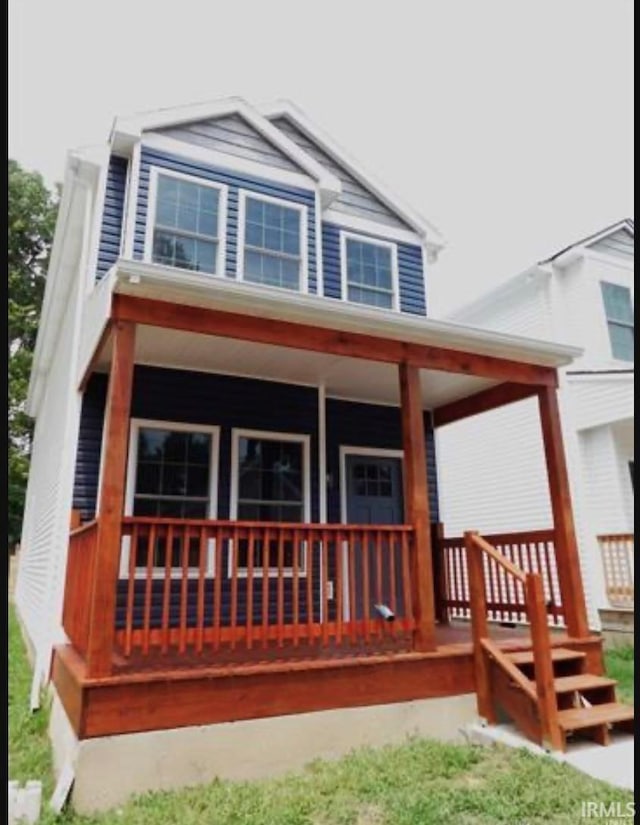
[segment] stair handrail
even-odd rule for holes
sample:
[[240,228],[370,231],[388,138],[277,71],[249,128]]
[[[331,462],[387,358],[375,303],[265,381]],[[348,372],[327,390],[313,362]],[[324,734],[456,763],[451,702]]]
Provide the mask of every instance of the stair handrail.
[[492,655],[498,666],[504,666],[504,658],[493,655],[493,645],[489,637],[486,589],[483,561],[483,554],[489,556],[511,576],[522,583],[525,597],[525,607],[530,627],[536,687],[536,697],[541,724],[543,740],[547,740],[553,749],[562,749],[562,738],[558,720],[558,707],[555,689],[551,647],[551,636],[548,625],[543,582],[539,573],[526,572],[513,563],[475,531],[465,531],[464,536],[469,582],[471,624],[478,710],[479,715],[493,725],[497,720],[491,696],[488,655]]

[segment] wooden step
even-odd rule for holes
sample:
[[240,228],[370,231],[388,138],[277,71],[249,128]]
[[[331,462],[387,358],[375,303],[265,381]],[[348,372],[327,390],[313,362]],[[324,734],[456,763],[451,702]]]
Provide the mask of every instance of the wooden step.
[[[551,657],[553,662],[577,660],[584,659],[586,656],[585,652],[572,650],[565,648],[559,647],[551,649]],[[534,661],[533,650],[527,650],[525,651],[519,651],[506,654],[511,661],[518,666],[523,665],[533,665]]]
[[567,731],[581,729],[619,722],[630,721],[634,720],[634,707],[614,702],[579,708],[572,708],[558,711],[558,722],[562,730]]
[[576,691],[580,692],[598,688],[613,687],[617,684],[617,681],[608,677],[586,674],[579,674],[562,677],[554,678],[554,686],[556,693],[568,693]]

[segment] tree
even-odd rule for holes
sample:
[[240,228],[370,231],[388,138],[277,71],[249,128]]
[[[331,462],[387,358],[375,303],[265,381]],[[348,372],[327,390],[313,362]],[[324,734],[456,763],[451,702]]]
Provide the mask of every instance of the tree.
[[8,201],[8,344],[9,356],[8,397],[9,450],[8,463],[8,538],[10,548],[19,540],[28,472],[32,433],[32,422],[24,410],[47,270],[59,200],[59,186],[56,195],[49,191],[38,173],[25,170],[15,160],[9,160],[8,169],[9,186]]

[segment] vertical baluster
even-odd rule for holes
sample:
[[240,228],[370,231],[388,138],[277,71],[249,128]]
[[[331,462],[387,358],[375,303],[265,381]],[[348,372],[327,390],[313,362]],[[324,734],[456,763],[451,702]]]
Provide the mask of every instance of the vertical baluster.
[[[376,603],[381,605],[384,601],[384,598],[382,586],[382,538],[380,530],[376,530],[375,533],[376,579]],[[383,620],[378,620],[376,629],[378,637],[382,637],[384,633],[383,624]]]
[[[226,535],[220,526],[217,526],[215,530],[214,556],[215,560],[215,567],[213,587],[213,595],[214,599],[213,608],[213,628],[212,641],[214,650],[218,652],[220,645],[221,612],[222,592],[223,562],[223,543],[226,539]],[[232,569],[236,566],[232,561],[233,553],[229,559]],[[229,552],[232,553],[231,548],[232,542],[228,543]]]
[[182,529],[181,542],[181,570],[180,593],[180,613],[179,630],[178,649],[181,654],[185,652],[186,646],[187,620],[188,597],[189,557],[189,550],[190,532],[189,527],[185,525]]
[[196,651],[199,655],[202,653],[204,641],[204,619],[205,597],[205,579],[208,566],[208,540],[209,542],[208,530],[205,526],[201,526],[197,529],[199,566],[198,573],[197,599],[196,636]]
[[364,530],[361,531],[362,541],[362,554],[363,576],[363,614],[365,637],[366,642],[370,642],[370,580],[369,557],[369,533]]
[[173,524],[167,527],[167,536],[165,548],[165,561],[162,618],[162,634],[161,651],[163,654],[167,652],[169,646],[170,626],[171,599],[172,567],[173,541]]
[[143,654],[147,656],[149,652],[150,640],[151,610],[152,600],[153,572],[153,565],[155,552],[156,534],[156,526],[152,524],[149,531],[149,541],[147,551],[146,573],[144,592],[143,646]]
[[335,568],[335,582],[334,591],[336,610],[336,617],[335,621],[336,625],[336,643],[341,646],[343,631],[343,608],[344,594],[343,589],[344,585],[343,562],[343,546],[341,532],[336,530],[333,534],[334,540]]
[[[553,543],[553,566],[551,560],[550,544],[547,540],[543,544],[543,553],[547,578],[548,582],[550,596],[556,609],[559,603],[557,596],[556,583],[552,572],[556,569],[555,554],[555,537]],[[562,608],[564,613],[565,607],[563,603]]]
[[292,536],[293,538],[293,643],[297,648],[299,641],[299,635],[300,613],[299,607],[300,595],[300,558],[299,535],[298,530],[293,530]]
[[[411,595],[409,543],[409,534],[404,530],[401,535],[402,574],[402,584],[404,611],[405,612],[404,629],[408,631],[413,630],[413,607]],[[411,540],[411,552],[416,551]],[[413,539],[413,533],[411,533],[411,539]]]
[[238,598],[238,570],[240,531],[234,526],[230,532],[230,540],[229,551],[231,555],[231,594],[230,623],[231,649],[234,650],[236,646],[237,628]]
[[[462,590],[459,579],[458,550],[458,546],[452,544],[449,549],[450,579],[452,583],[452,598],[459,603],[462,598]],[[458,605],[455,609],[455,615],[459,618],[461,611],[461,607]]]
[[264,650],[268,646],[269,624],[269,609],[270,563],[270,532],[268,528],[264,528],[263,540],[262,591],[262,625],[261,629],[262,635],[262,646]]
[[[277,549],[277,566],[278,570],[277,583],[277,639],[278,647],[282,649],[284,642],[284,627],[285,623],[284,608],[284,544],[283,527],[278,528]],[[293,586],[297,588],[297,581]],[[295,564],[292,558],[292,566]]]
[[248,649],[252,649],[253,643],[253,622],[254,600],[254,555],[255,549],[254,530],[251,526],[248,531],[248,551],[246,583],[246,645]]
[[307,574],[307,633],[308,637],[307,641],[311,646],[314,642],[314,614],[313,603],[314,599],[313,592],[313,530],[305,530],[302,535],[305,537],[305,559]]
[[387,551],[388,555],[389,587],[390,607],[396,617],[395,621],[391,623],[391,630],[393,636],[397,635],[397,615],[398,611],[397,606],[396,575],[396,564],[397,534],[394,532],[388,532],[388,538]]
[[329,637],[329,593],[328,589],[329,585],[328,566],[329,546],[328,533],[324,530],[321,535],[321,551],[322,573],[322,587],[321,591],[323,608],[322,613],[322,643],[324,647],[328,647]]
[[480,567],[485,583],[486,600],[487,610],[487,618],[491,620],[495,620],[497,616],[496,611],[489,606],[495,604],[497,600],[495,582],[495,577],[497,573],[497,564],[483,554],[481,554],[481,562]]
[[136,558],[138,549],[138,524],[133,524],[131,532],[128,572],[127,595],[126,620],[125,645],[125,656],[130,656],[132,649],[133,620],[135,589]]
[[356,567],[355,560],[357,544],[355,532],[351,529],[346,532],[347,542],[347,559],[349,574],[349,616],[351,640],[351,644],[356,644],[358,640],[357,619],[356,582]]
[[507,613],[505,607],[505,605],[508,601],[507,585],[505,580],[503,568],[495,563],[493,565],[493,575],[495,575],[496,582],[496,586],[493,592],[497,592],[497,599],[501,605],[500,610],[495,612],[495,617],[501,621],[505,622]]
[[[524,556],[522,544],[517,542],[513,545],[514,549],[514,563],[522,570],[526,573],[527,571],[524,562]],[[526,594],[524,584],[521,583],[521,597],[519,600],[519,605],[518,620],[521,621],[526,620],[527,616],[526,611]]]

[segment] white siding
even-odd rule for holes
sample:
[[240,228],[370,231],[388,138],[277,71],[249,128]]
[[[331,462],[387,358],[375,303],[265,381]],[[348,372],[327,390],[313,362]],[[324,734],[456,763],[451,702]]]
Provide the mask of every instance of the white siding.
[[524,529],[543,529],[552,526],[544,453],[536,399],[528,399],[439,428],[436,432],[441,520],[445,523],[446,535],[459,535],[465,530],[474,529],[484,533]]
[[630,374],[621,376],[609,375],[595,376],[568,376],[566,385],[571,409],[572,425],[578,430],[601,426],[613,422],[628,419],[632,420],[634,415],[634,375]]
[[589,248],[602,253],[627,259],[633,262],[634,256],[634,237],[624,229],[621,229],[616,232],[590,245]]

